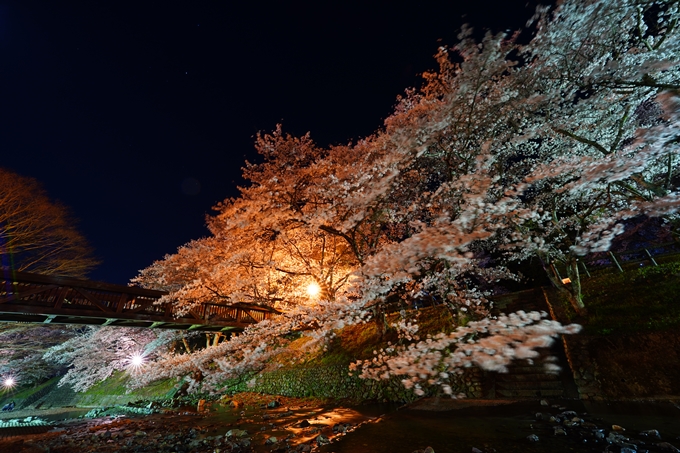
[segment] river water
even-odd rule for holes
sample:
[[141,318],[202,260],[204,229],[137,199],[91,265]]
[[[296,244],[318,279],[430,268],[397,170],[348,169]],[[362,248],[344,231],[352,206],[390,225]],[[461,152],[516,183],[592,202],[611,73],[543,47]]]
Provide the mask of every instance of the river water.
[[[591,434],[597,430],[603,430],[603,435],[607,436],[615,424],[625,429],[619,433],[637,443],[638,451],[673,451],[666,446],[658,447],[659,442],[665,441],[675,446],[680,446],[680,408],[671,403],[585,403],[578,401],[562,401],[543,407],[538,401],[496,405],[491,402],[460,401],[453,404],[424,405],[423,410],[403,409],[386,414],[376,423],[367,423],[335,442],[321,448],[321,452],[348,453],[409,453],[431,446],[436,453],[469,453],[478,450],[484,452],[550,452],[555,453],[570,452],[603,452],[609,444],[609,451],[619,451],[605,439],[600,441]],[[597,426],[585,429],[580,426],[564,430],[566,434],[555,434],[555,427],[561,424],[549,420],[549,415],[556,415],[573,410],[582,421]],[[660,440],[639,434],[652,428],[660,432]],[[532,442],[526,438],[534,433],[539,440]],[[542,413],[541,420],[537,420],[537,413]]]
[[[26,444],[60,452],[75,448],[85,451],[198,451],[202,452],[227,451],[224,435],[230,430],[246,430],[254,453],[298,449],[303,443],[314,446],[315,451],[326,453],[410,453],[430,447],[437,453],[516,453],[549,452],[554,453],[643,451],[665,453],[674,451],[672,446],[680,446],[680,407],[673,402],[637,403],[586,403],[574,400],[545,402],[533,401],[475,400],[422,400],[402,409],[392,405],[368,405],[350,408],[317,405],[285,400],[276,408],[267,407],[266,402],[275,397],[269,397],[257,404],[238,407],[216,404],[207,412],[197,413],[193,407],[144,417],[102,418],[91,420],[68,420],[56,423],[66,436],[25,436]],[[72,417],[82,411],[76,409],[72,412],[43,418]],[[318,446],[319,435],[330,439],[330,444]],[[648,430],[657,430],[661,438],[640,433]],[[75,439],[75,444],[66,445],[64,439]],[[145,433],[143,437],[134,436],[140,430]],[[527,438],[533,435],[538,437],[533,442]],[[183,448],[191,443],[198,446]]]

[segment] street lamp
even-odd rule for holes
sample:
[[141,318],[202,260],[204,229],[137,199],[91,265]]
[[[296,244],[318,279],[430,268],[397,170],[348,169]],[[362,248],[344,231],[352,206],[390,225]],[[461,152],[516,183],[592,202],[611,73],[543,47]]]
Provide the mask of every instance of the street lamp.
[[131,371],[135,372],[140,370],[144,364],[146,360],[142,353],[136,352],[129,357],[128,362],[128,367]]
[[16,380],[15,378],[11,376],[6,376],[8,377],[5,377],[2,383],[2,385],[6,390],[13,388],[16,384]]
[[321,292],[321,287],[315,282],[313,282],[309,284],[307,288],[307,292],[310,297],[317,297]]

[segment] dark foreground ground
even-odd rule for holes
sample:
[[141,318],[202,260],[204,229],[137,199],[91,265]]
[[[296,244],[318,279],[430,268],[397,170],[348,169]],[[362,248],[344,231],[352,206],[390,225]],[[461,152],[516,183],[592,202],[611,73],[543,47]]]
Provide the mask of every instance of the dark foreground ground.
[[[677,452],[680,444],[680,409],[675,402],[614,403],[584,406],[580,401],[422,400],[406,408],[374,405],[357,408],[344,408],[321,401],[243,394],[230,401],[216,403],[199,413],[195,407],[169,410],[147,416],[112,416],[90,419],[70,419],[53,422],[50,427],[10,428],[0,429],[0,452],[70,452],[265,452],[278,451],[354,453],[391,453],[434,452],[438,453],[547,452],[555,453],[578,452],[649,453]],[[46,414],[31,415],[58,417],[58,413]],[[73,415],[73,409],[64,408],[66,415]],[[28,415],[14,412],[17,419]]]

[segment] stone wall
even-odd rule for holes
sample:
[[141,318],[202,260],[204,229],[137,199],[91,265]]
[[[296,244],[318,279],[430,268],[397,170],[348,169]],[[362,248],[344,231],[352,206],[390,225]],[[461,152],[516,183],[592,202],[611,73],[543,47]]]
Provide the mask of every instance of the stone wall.
[[[236,384],[228,385],[231,391],[252,391],[267,394],[300,397],[334,398],[361,401],[399,402],[403,403],[412,401],[417,398],[411,391],[404,388],[399,377],[384,381],[375,381],[362,379],[355,375],[350,376],[347,365],[330,365],[325,366],[283,369],[261,373],[253,377],[247,382],[243,380]],[[482,393],[481,375],[478,371],[470,369],[461,375],[455,375],[451,377],[451,385],[455,393],[462,393],[471,398],[480,398]],[[429,393],[436,394],[437,389],[431,389]]]
[[[603,395],[602,388],[599,379],[599,374],[597,364],[590,355],[588,349],[588,345],[589,339],[582,334],[562,336],[565,354],[575,383],[579,394],[579,398],[585,400],[603,400]],[[564,323],[568,323],[567,318],[560,307],[551,303],[551,297],[556,298],[554,289],[549,289],[543,288],[544,297],[552,319]]]
[[603,400],[603,393],[597,363],[590,354],[588,348],[589,337],[575,335],[573,336],[563,336],[563,343],[568,362],[576,385],[579,393],[579,398],[585,400]]

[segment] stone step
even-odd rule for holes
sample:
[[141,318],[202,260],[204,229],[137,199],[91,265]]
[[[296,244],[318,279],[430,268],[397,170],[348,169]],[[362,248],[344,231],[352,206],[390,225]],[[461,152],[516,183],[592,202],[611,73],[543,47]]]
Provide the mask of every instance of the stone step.
[[519,375],[528,374],[535,374],[542,375],[550,373],[546,373],[545,366],[542,362],[534,365],[510,366],[508,369],[508,373],[502,373],[502,375],[521,374]]
[[528,382],[506,382],[496,381],[497,389],[516,390],[541,390],[545,389],[556,390],[562,391],[563,387],[562,383],[559,381],[535,382],[536,381]]
[[561,379],[559,375],[540,373],[534,374],[499,374],[497,377],[497,382],[561,382]]
[[495,314],[504,313],[508,314],[522,310],[526,312],[533,311],[549,311],[541,289],[532,289],[515,293],[493,296],[490,298],[494,303],[494,308],[491,313]]
[[518,390],[500,389],[496,389],[496,394],[501,397],[512,398],[525,398],[548,397],[563,397],[564,392],[560,388],[560,390],[545,389],[537,390]]

